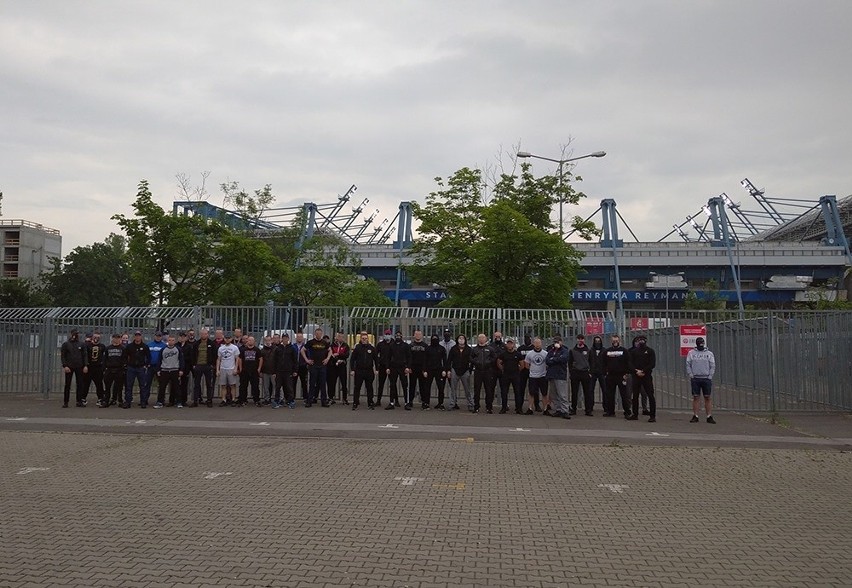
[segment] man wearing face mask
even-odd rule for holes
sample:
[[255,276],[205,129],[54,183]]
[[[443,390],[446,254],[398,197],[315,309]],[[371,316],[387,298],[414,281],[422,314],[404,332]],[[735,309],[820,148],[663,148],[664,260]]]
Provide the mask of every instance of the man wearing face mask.
[[405,410],[410,410],[412,409],[416,391],[419,388],[421,402],[421,408],[425,410],[430,408],[429,401],[429,391],[424,392],[427,377],[426,362],[426,353],[429,346],[423,337],[423,333],[419,330],[415,330],[413,338],[409,345],[410,359],[408,366],[410,370],[409,380],[406,395]]
[[471,350],[471,362],[474,368],[473,384],[474,388],[474,404],[470,410],[477,414],[480,409],[480,392],[484,385],[485,392],[486,413],[493,414],[493,403],[496,385],[496,378],[495,374],[497,359],[497,354],[494,347],[488,344],[487,336],[479,333],[477,344]]
[[626,380],[629,369],[627,350],[621,345],[619,335],[612,335],[611,340],[611,346],[604,351],[604,367],[606,387],[604,398],[604,416],[610,417],[615,416],[615,393],[617,388],[620,394],[625,418],[630,418],[630,403],[626,388]]
[[[518,351],[521,355],[523,362],[520,375],[521,383],[521,396],[523,396],[527,389],[527,384],[530,378],[530,369],[526,362],[527,354],[533,349],[532,342],[532,336],[528,332],[524,337],[524,344],[518,346]],[[538,403],[538,399],[536,399],[535,409],[541,412],[541,407]],[[530,411],[534,407],[530,404]]]
[[375,405],[380,407],[385,386],[389,376],[390,360],[390,350],[391,342],[393,338],[391,329],[386,329],[382,338],[376,345],[376,358],[378,373],[378,383],[376,391],[376,398]]
[[639,334],[634,340],[634,347],[628,351],[628,361],[632,378],[632,414],[628,420],[638,420],[639,400],[640,394],[644,391],[649,403],[650,416],[648,422],[656,422],[656,406],[655,393],[652,374],[656,362],[654,350],[647,345],[647,337]]
[[577,337],[577,344],[569,351],[569,360],[568,365],[570,377],[571,393],[571,405],[569,411],[569,415],[576,415],[577,411],[579,391],[581,386],[583,390],[584,406],[586,416],[593,416],[594,397],[591,392],[590,369],[590,353],[588,348],[585,344],[585,336],[580,333]]
[[75,381],[76,393],[76,407],[84,407],[84,378],[88,370],[87,365],[87,357],[86,346],[79,339],[79,331],[75,329],[70,332],[68,340],[61,345],[61,361],[65,378],[64,391],[64,399],[63,408],[67,408],[69,403],[72,377]]
[[604,354],[604,350],[601,337],[595,335],[589,355],[590,375],[590,395],[594,403],[595,387],[600,388],[601,403],[603,406],[603,400],[605,392]]
[[438,399],[436,406],[437,410],[444,410],[444,395],[446,376],[446,372],[444,368],[446,361],[446,353],[445,348],[441,345],[440,340],[437,334],[433,334],[430,339],[430,345],[426,348],[425,369],[425,381],[421,389],[421,399],[423,403],[422,408],[426,409],[429,405],[431,394],[432,383],[435,382],[437,387]]
[[408,388],[408,380],[410,372],[411,356],[411,351],[409,345],[403,339],[402,332],[397,330],[393,341],[390,345],[389,358],[389,368],[386,370],[389,377],[389,391],[390,401],[385,410],[390,410],[395,408],[399,403],[397,383],[399,382],[404,394]]
[[466,398],[469,409],[473,408],[473,401],[471,383],[471,347],[467,345],[466,337],[463,335],[458,335],[456,339],[456,344],[451,348],[446,361],[445,370],[450,378],[449,410],[459,410],[457,393],[459,382],[462,385]]
[[546,374],[550,385],[550,400],[555,409],[552,416],[566,419],[570,419],[568,401],[568,387],[567,376],[570,353],[563,345],[563,338],[557,334],[553,339],[553,344],[548,349],[545,361],[547,368]]
[[707,423],[717,424],[712,414],[712,400],[711,396],[712,386],[712,380],[716,367],[714,354],[705,347],[705,341],[703,337],[697,337],[695,349],[690,350],[686,358],[686,365],[687,373],[690,379],[693,399],[693,416],[690,422],[695,423],[699,421],[698,415],[700,408],[700,396],[703,395],[704,399]]
[[506,345],[505,345],[502,332],[498,331],[495,331],[492,340],[491,345],[495,350],[498,354],[505,350]]
[[514,393],[515,412],[518,414],[523,414],[524,391],[520,386],[520,371],[523,364],[523,356],[518,352],[512,339],[508,339],[503,351],[498,353],[497,363],[500,374],[501,408],[500,414],[506,414],[508,411],[508,392],[510,385]]

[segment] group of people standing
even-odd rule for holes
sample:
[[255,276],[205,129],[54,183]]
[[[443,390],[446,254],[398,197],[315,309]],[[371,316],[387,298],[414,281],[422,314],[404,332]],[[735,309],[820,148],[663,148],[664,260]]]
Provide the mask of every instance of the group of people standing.
[[[257,406],[296,408],[296,391],[300,384],[305,408],[320,403],[324,408],[335,403],[339,393],[343,403],[349,405],[349,382],[352,375],[352,410],[359,409],[363,389],[368,409],[381,408],[384,391],[389,391],[385,411],[401,407],[411,411],[418,400],[422,410],[430,410],[433,386],[437,393],[436,410],[460,410],[460,401],[465,399],[467,411],[478,414],[484,405],[485,413],[493,413],[499,386],[500,414],[509,412],[510,387],[516,414],[540,414],[567,419],[578,413],[581,389],[584,415],[594,415],[595,387],[601,388],[603,416],[615,417],[617,392],[625,420],[638,420],[640,403],[650,423],[656,421],[656,402],[653,375],[657,357],[643,334],[634,338],[631,349],[624,348],[618,335],[613,335],[607,348],[596,335],[590,348],[580,334],[571,348],[557,334],[546,348],[541,338],[526,335],[522,345],[496,331],[490,339],[481,333],[471,345],[463,334],[453,338],[449,329],[428,339],[417,329],[410,341],[405,341],[402,332],[387,330],[375,346],[366,330],[359,333],[359,342],[351,348],[342,332],[331,338],[318,328],[310,341],[298,332],[292,342],[287,334],[264,337],[260,347],[254,337],[235,329],[233,333],[216,330],[213,337],[203,328],[196,340],[194,329],[173,335],[156,332],[152,341],[145,342],[139,330],[132,337],[113,334],[109,345],[102,344],[98,333],[87,334],[83,342],[75,329],[60,350],[65,379],[63,407],[69,404],[72,378],[76,384],[76,406],[86,406],[89,389],[94,385],[100,407],[132,405],[134,388],[138,383],[140,408],[148,407],[153,382],[159,383],[154,408],[212,405],[217,386],[220,406],[245,406],[250,400]],[[715,363],[702,341],[687,360],[687,370],[692,382],[696,423],[700,396],[704,394],[708,422],[715,422],[711,414],[710,389]]]

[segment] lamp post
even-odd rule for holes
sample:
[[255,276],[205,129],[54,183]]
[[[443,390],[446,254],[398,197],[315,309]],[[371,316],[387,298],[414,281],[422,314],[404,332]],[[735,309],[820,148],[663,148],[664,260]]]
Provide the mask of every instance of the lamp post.
[[672,275],[659,274],[653,271],[649,274],[655,277],[664,282],[665,300],[665,310],[668,316],[669,308],[669,302],[670,278],[678,277],[680,282],[685,272],[682,271]]
[[604,151],[598,151],[581,156],[564,159],[555,159],[536,155],[524,151],[520,151],[516,154],[518,158],[533,158],[552,162],[558,164],[559,213],[559,229],[560,239],[563,239],[563,209],[564,199],[561,193],[563,170],[563,164],[591,157],[597,158],[604,157],[607,153]]

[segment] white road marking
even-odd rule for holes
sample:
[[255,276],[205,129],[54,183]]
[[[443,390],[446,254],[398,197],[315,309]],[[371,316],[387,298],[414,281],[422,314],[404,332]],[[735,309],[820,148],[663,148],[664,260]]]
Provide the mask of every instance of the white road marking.
[[268,426],[271,424],[268,422],[258,422],[254,423],[251,423],[252,426]]
[[26,417],[10,417],[5,419],[7,421],[23,421],[27,420]]
[[663,434],[656,432],[650,432],[652,433],[647,433],[646,436],[666,437],[668,437],[671,435],[667,434]]
[[605,488],[609,490],[614,493],[619,493],[619,494],[623,493],[624,489],[629,488],[629,486],[625,484],[598,484],[597,487],[601,488]]
[[415,477],[395,477],[394,480],[396,481],[400,481],[402,486],[412,486],[418,481],[423,481],[423,478]]
[[385,424],[387,425],[379,426],[378,427],[378,428],[391,429],[396,429],[400,428],[396,425],[390,424]]
[[530,430],[531,429],[526,429],[518,427],[519,428],[510,429],[510,431],[517,432],[529,432]]
[[18,471],[16,475],[25,475],[34,472],[47,471],[51,468],[45,467],[26,467]]
[[232,475],[232,472],[204,472],[204,479],[212,480],[223,476],[228,476]]

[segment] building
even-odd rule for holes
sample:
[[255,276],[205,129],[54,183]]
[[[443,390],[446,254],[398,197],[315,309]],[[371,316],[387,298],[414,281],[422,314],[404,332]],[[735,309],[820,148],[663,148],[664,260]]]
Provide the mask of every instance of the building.
[[13,278],[37,279],[39,275],[52,269],[51,258],[61,258],[61,237],[59,231],[34,222],[20,219],[0,219],[0,243],[2,243],[2,278]]

